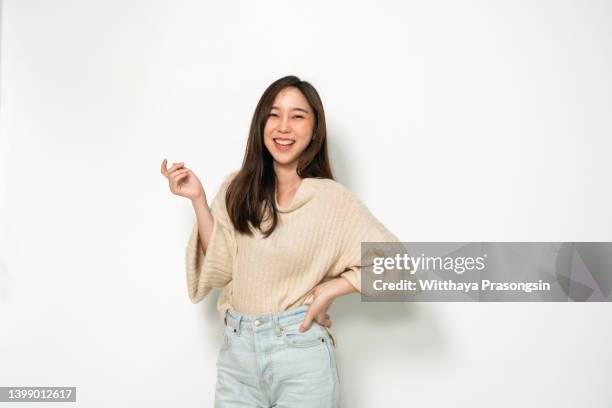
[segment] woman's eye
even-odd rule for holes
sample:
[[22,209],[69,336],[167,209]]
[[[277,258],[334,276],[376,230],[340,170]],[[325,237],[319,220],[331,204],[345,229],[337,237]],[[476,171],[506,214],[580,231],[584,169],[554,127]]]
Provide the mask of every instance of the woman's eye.
[[[298,115],[291,117],[294,119],[303,119],[304,117],[305,116]],[[278,115],[274,113],[270,113],[269,112],[268,117],[277,117]]]

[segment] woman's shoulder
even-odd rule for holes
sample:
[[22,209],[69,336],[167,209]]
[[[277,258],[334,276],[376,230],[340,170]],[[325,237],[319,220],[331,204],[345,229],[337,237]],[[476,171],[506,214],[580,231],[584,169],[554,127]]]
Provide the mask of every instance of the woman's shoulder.
[[225,176],[222,180],[217,192],[214,197],[212,204],[212,208],[216,210],[219,213],[227,213],[226,204],[225,206],[225,201],[227,190],[230,184],[235,177],[238,173],[238,171],[233,171],[225,175]]
[[227,192],[229,186],[239,172],[237,169],[236,171],[232,171],[224,176],[219,187],[217,191],[216,197],[225,199],[225,196]]
[[316,189],[321,190],[340,193],[349,190],[336,180],[328,178],[320,178],[312,177],[307,179]]
[[336,180],[327,178],[310,178],[310,182],[321,195],[321,197],[329,199],[334,202],[345,201],[356,203],[360,202],[357,196],[348,188],[340,182]]

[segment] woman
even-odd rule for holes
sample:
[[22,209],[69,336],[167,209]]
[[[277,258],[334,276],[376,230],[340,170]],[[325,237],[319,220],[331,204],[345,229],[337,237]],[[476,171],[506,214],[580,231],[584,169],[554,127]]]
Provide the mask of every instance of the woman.
[[205,192],[197,176],[183,163],[174,163],[168,170],[166,159],[162,163],[162,173],[168,179],[171,192],[192,200],[197,220],[188,243],[186,254],[188,292],[193,303],[199,302],[214,288],[223,288],[217,307],[226,325],[223,343],[217,362],[218,375],[214,407],[314,407],[339,407],[340,395],[335,353],[336,341],[330,329],[329,307],[337,297],[361,290],[360,270],[362,241],[398,241],[351,192],[334,180],[328,159],[325,115],[320,97],[312,85],[294,76],[286,76],[272,83],[263,94],[254,112],[242,168],[224,181],[209,210]]

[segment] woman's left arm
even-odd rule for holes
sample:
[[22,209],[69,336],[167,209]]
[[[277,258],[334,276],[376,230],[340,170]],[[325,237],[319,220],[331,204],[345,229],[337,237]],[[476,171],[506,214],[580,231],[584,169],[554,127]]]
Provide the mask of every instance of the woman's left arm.
[[337,297],[356,292],[361,292],[361,278],[362,260],[366,266],[370,264],[366,253],[366,260],[362,259],[361,246],[362,242],[399,242],[398,238],[392,233],[374,216],[360,200],[347,190],[343,190],[343,194],[336,198],[336,202],[342,202],[342,221],[338,227],[341,231],[341,249],[337,260],[332,269],[332,278],[316,286],[312,292],[314,299],[310,305],[305,319],[301,326],[300,331],[308,330],[313,319],[320,324],[328,327],[332,324],[326,311]]
[[338,297],[352,293],[357,291],[353,285],[346,279],[342,277],[337,277],[320,284],[313,288],[312,293],[314,298],[308,309],[307,314],[304,321],[300,327],[300,332],[308,330],[313,319],[323,326],[330,327],[331,323],[327,311],[335,299]]

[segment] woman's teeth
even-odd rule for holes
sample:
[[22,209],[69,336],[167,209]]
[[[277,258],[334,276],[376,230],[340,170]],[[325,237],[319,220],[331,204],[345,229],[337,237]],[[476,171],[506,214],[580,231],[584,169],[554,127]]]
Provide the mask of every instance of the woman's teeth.
[[282,152],[286,152],[290,150],[292,145],[295,143],[295,140],[287,139],[273,139],[275,146],[276,150]]

